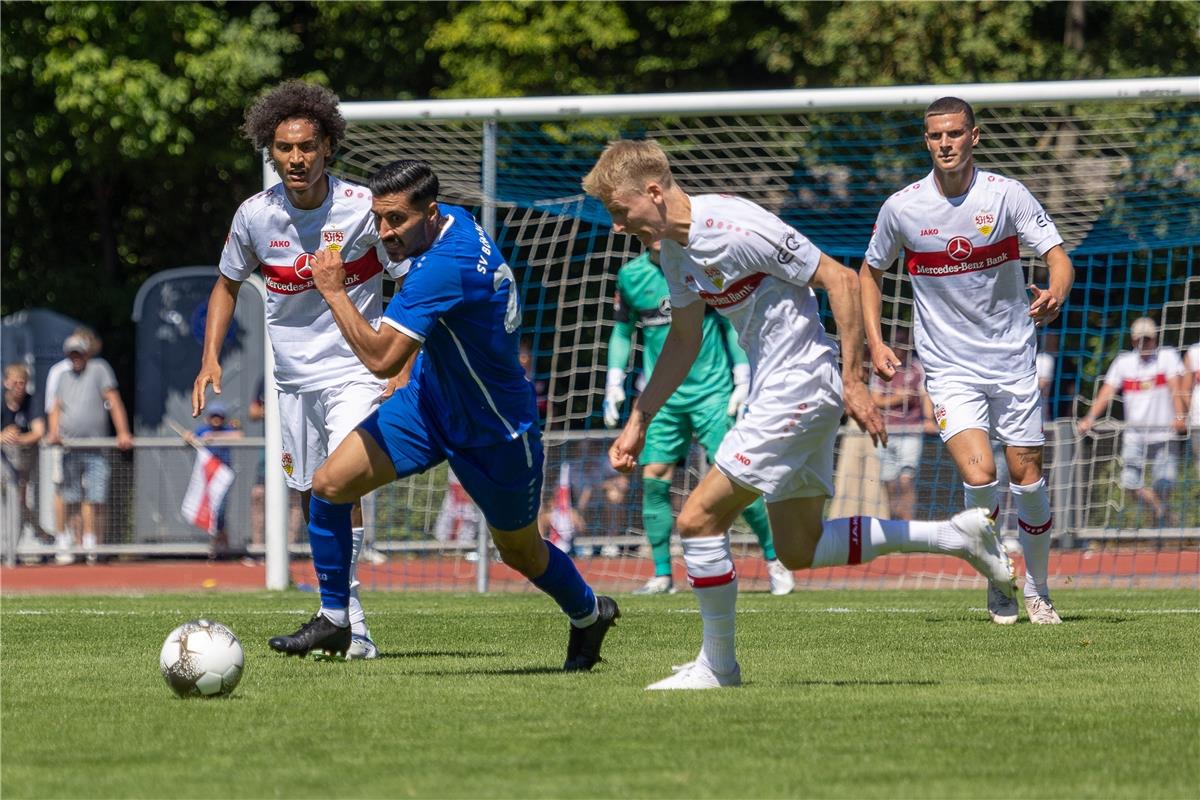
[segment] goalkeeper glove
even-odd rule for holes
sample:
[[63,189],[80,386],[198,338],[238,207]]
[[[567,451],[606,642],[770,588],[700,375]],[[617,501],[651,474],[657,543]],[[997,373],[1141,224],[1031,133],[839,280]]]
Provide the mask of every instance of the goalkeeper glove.
[[734,384],[727,408],[727,414],[739,420],[745,415],[746,403],[750,390],[750,369],[749,364],[736,364],[732,371]]
[[623,370],[614,368],[608,370],[606,382],[605,397],[603,404],[603,412],[604,424],[609,428],[616,428],[619,422],[621,408],[627,396],[623,388],[625,374]]

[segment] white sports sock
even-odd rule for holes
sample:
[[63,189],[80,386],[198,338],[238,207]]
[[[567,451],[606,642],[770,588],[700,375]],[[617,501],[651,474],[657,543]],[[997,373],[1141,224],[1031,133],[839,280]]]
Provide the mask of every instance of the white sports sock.
[[1048,564],[1051,541],[1050,531],[1052,519],[1044,476],[1034,483],[1023,486],[1010,484],[1010,489],[1018,513],[1019,533],[1026,569],[1024,592],[1025,597],[1037,595],[1048,596]]
[[736,665],[735,640],[735,621],[737,590],[737,582],[727,534],[719,536],[684,538],[682,542],[688,578],[699,603],[703,627],[703,641],[699,658],[715,672],[731,673]]
[[998,480],[984,485],[973,485],[963,482],[965,503],[964,508],[968,509],[978,507],[985,508],[995,521],[998,517],[999,507],[997,496],[997,490]]
[[82,545],[85,550],[92,550],[96,548],[97,544],[97,537],[95,533],[91,532],[84,532],[82,535]]
[[861,516],[828,520],[824,522],[822,535],[814,555],[813,568],[867,563],[877,557],[893,553],[923,552],[928,553],[952,553],[961,548],[961,536],[947,522],[889,520]]
[[353,527],[352,532],[352,553],[350,571],[350,596],[348,609],[349,621],[353,635],[370,636],[365,622],[365,616],[359,596],[360,582],[357,577],[357,564],[364,540],[364,527]]
[[325,617],[339,627],[344,627],[349,624],[347,609],[332,609],[322,606],[320,610],[320,614]]

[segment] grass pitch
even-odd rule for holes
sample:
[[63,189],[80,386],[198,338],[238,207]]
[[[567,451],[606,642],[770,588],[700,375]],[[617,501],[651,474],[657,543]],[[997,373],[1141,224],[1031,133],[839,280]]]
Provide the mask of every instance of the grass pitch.
[[[268,636],[293,629],[312,612],[312,594],[227,594],[138,597],[4,597],[2,608],[0,793],[5,797],[688,797],[1196,797],[1200,781],[1200,596],[1190,591],[1061,591],[1056,598],[1066,625],[998,627],[987,623],[980,592],[804,592],[781,598],[745,593],[739,604],[739,651],[746,687],[708,692],[646,693],[642,688],[697,652],[700,621],[691,595],[618,599],[624,615],[605,646],[606,661],[587,674],[561,674],[567,622],[542,595],[371,594],[365,601],[382,658],[371,662],[336,663],[284,658],[267,650]],[[238,632],[246,651],[246,672],[232,698],[177,700],[157,673],[161,641],[178,623],[202,616],[222,621]]]

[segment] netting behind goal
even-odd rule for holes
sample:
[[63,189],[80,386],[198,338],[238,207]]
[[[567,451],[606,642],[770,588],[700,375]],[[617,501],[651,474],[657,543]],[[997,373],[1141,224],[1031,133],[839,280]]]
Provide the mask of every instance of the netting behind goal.
[[[640,247],[634,239],[613,233],[604,208],[579,194],[579,182],[609,138],[652,137],[665,147],[687,192],[729,192],[749,197],[784,218],[831,255],[858,268],[880,205],[893,191],[928,174],[930,161],[922,143],[919,108],[894,111],[743,113],[717,116],[498,122],[495,128],[495,237],[521,283],[532,375],[543,397],[547,452],[546,500],[552,506],[563,465],[579,521],[573,551],[602,588],[630,589],[652,572],[642,533],[640,477],[619,478],[606,468],[604,454],[614,434],[603,427],[601,408],[616,272]],[[1200,457],[1183,436],[1172,442],[1176,470],[1165,515],[1157,517],[1118,486],[1122,432],[1119,404],[1093,437],[1077,436],[1073,421],[1090,407],[1112,357],[1129,346],[1128,323],[1145,314],[1159,320],[1164,345],[1182,349],[1200,339],[1200,111],[1194,102],[1143,100],[1131,102],[990,105],[976,108],[983,139],[976,152],[979,166],[1022,180],[1050,212],[1076,265],[1076,282],[1066,313],[1044,333],[1042,345],[1056,364],[1046,399],[1050,414],[1046,455],[1055,518],[1053,571],[1077,581],[1196,584],[1200,513]],[[377,585],[459,587],[475,585],[474,521],[457,525],[444,467],[380,492],[378,540],[392,560],[372,573]],[[484,122],[426,119],[351,124],[340,167],[353,178],[398,157],[426,159],[440,175],[443,201],[470,206],[478,215],[484,207]],[[838,440],[837,493],[827,513],[891,516],[895,500],[880,480],[878,457],[862,436],[847,425]],[[968,568],[953,560],[896,555],[855,570],[824,570],[801,576],[808,585],[970,585],[977,582]],[[961,480],[936,435],[921,437],[914,515],[919,518],[946,517],[962,506]],[[895,337],[912,324],[911,286],[903,271],[895,267],[885,277],[885,334]],[[754,537],[735,525],[747,587],[766,584]],[[698,451],[675,473],[676,504],[707,467]],[[1029,281],[1046,286],[1045,267],[1024,252]],[[626,394],[635,398],[640,361],[635,348]],[[1005,512],[1005,533],[1015,539],[1015,516]],[[497,566],[493,585],[514,576]]]

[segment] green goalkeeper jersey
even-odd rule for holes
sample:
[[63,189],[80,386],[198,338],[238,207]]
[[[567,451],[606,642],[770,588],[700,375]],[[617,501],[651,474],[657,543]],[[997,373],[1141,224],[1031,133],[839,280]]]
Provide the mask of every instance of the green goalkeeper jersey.
[[[627,367],[634,328],[641,327],[644,379],[649,380],[663,347],[671,320],[671,308],[667,281],[660,268],[652,262],[647,251],[621,267],[617,277],[617,289],[613,304],[616,323],[609,342],[607,367],[624,371]],[[736,341],[736,334],[729,323],[711,308],[704,314],[702,343],[694,364],[683,382],[663,407],[670,409],[690,408],[719,398],[726,403],[733,387],[731,368],[733,364],[746,364],[748,360]]]

